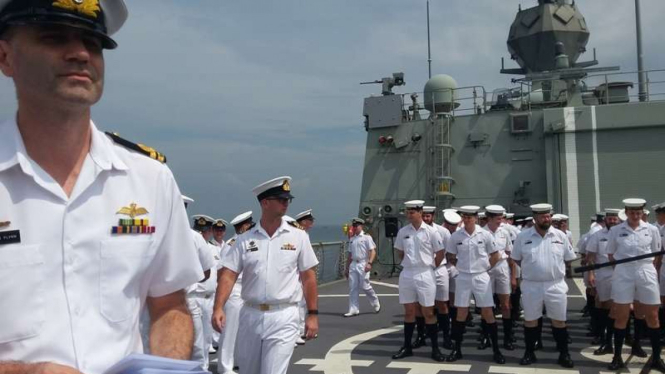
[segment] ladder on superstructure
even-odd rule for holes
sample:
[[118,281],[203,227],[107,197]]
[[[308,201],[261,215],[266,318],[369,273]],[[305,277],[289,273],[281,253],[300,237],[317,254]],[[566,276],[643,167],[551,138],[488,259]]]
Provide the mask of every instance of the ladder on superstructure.
[[451,113],[433,114],[430,118],[432,132],[430,154],[431,165],[430,182],[431,194],[438,212],[442,209],[450,208],[455,197],[452,191],[455,182],[452,176],[452,158],[454,151],[450,141],[450,133],[451,127],[454,121],[454,115]]

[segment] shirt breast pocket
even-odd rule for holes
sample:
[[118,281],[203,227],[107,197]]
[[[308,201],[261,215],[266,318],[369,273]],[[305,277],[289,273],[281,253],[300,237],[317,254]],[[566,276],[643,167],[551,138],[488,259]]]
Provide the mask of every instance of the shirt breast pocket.
[[99,288],[100,286],[100,312],[109,322],[116,323],[129,319],[136,312],[137,314],[140,304],[140,287],[144,274],[154,255],[151,250],[152,240],[112,240],[101,242],[101,255]]
[[45,320],[45,286],[43,277],[45,264],[39,245],[20,245],[16,246],[0,246],[0,296],[0,310],[2,310],[2,318],[0,318],[0,343],[4,343],[28,338],[38,335]]
[[296,270],[297,266],[297,255],[296,251],[286,250],[280,250],[279,256],[279,266],[278,270],[282,273],[290,273]]
[[551,248],[551,254],[552,258],[556,261],[563,261],[564,255],[564,244],[560,243],[552,243]]

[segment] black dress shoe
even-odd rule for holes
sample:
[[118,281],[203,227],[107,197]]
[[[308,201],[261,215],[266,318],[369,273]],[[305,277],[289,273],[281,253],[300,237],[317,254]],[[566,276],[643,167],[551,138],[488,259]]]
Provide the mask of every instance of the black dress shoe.
[[505,341],[504,342],[503,347],[504,349],[509,351],[513,351],[515,348],[514,344],[509,340]]
[[435,361],[439,362],[443,362],[446,361],[446,357],[437,349],[431,353],[431,358]]
[[427,338],[423,335],[421,336],[419,335],[413,343],[412,346],[413,349],[416,349],[425,346],[427,346],[426,339]]
[[456,349],[452,349],[454,350],[447,356],[446,361],[449,362],[454,362],[463,358],[463,356],[461,350]]
[[536,358],[535,354],[526,352],[525,353],[523,357],[520,361],[520,365],[527,366],[525,365],[530,365],[537,362],[537,358]]
[[616,371],[618,370],[626,367],[624,363],[622,358],[619,356],[614,356],[612,360],[612,361],[608,367],[608,369],[612,371]]
[[452,350],[454,346],[451,340],[449,339],[444,339],[442,347],[445,349],[450,350]]
[[633,346],[631,349],[631,355],[642,358],[644,358],[648,357],[648,354],[643,350],[641,346]]
[[571,355],[567,353],[563,353],[559,355],[558,361],[557,361],[559,365],[565,368],[573,368],[574,364],[570,356]]
[[567,336],[567,342],[568,344],[572,344],[573,342],[571,337],[569,336]]
[[592,353],[597,356],[601,355],[612,354],[613,352],[613,346],[610,344],[603,344],[597,349]]
[[411,348],[403,347],[397,352],[397,353],[392,356],[392,359],[400,359],[408,357],[413,356],[412,350]]
[[603,339],[602,338],[598,336],[594,336],[594,337],[591,342],[591,345],[600,345],[603,341]]
[[493,359],[495,363],[500,364],[505,364],[506,361],[505,358],[500,351],[495,351],[493,354]]
[[478,350],[483,350],[492,346],[491,341],[489,338],[490,337],[484,337],[481,341],[479,345],[477,347]]
[[665,364],[661,358],[653,358],[652,356],[650,368],[658,371],[662,373],[665,373]]

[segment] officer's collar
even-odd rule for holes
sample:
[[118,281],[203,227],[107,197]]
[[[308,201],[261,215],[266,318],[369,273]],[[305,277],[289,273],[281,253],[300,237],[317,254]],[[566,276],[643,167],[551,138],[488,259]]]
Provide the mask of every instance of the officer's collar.
[[[18,129],[16,119],[11,119],[0,125],[0,172],[8,169],[19,163],[24,172],[28,174],[33,174],[36,172],[33,168],[22,138]],[[111,141],[102,134],[91,121],[91,145],[89,153],[95,163],[104,170],[109,170],[113,167],[119,170],[125,170],[129,168],[125,164],[116,154]]]
[[[283,220],[281,224],[276,231],[276,233],[282,232],[285,231],[290,232],[296,228],[290,225],[289,225],[287,221]],[[265,230],[261,225],[259,221],[253,229],[252,229],[254,233],[260,233],[266,236],[266,237],[270,237]]]

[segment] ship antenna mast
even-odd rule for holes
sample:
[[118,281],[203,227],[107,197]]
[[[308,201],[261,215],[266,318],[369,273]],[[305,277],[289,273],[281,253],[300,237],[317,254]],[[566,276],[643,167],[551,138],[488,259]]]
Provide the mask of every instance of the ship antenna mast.
[[428,76],[430,79],[432,75],[431,66],[432,59],[431,58],[430,34],[430,25],[429,4],[429,0],[427,0],[427,36],[428,56]]
[[640,0],[635,0],[636,29],[637,47],[638,78],[639,88],[639,101],[643,102],[647,99],[646,76],[643,60],[644,56],[643,51],[642,36],[641,19],[640,4]]

